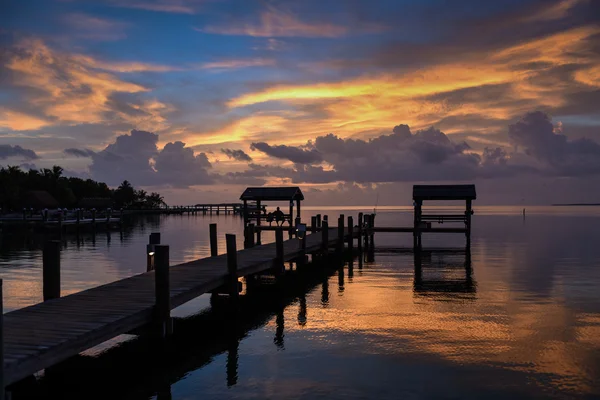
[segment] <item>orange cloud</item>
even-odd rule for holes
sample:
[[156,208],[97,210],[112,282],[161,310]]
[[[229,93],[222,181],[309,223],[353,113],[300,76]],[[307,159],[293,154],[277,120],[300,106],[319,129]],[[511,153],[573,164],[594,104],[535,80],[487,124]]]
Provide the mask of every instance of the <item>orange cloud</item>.
[[4,108],[0,107],[0,127],[7,128],[14,131],[31,130],[36,130],[51,124],[48,121],[22,113]]
[[[125,81],[110,73],[101,70],[107,68],[105,64],[95,62],[94,58],[78,55],[69,55],[53,51],[39,40],[25,40],[18,45],[19,51],[13,53],[4,66],[14,72],[13,85],[36,89],[38,93],[28,99],[29,103],[40,110],[56,124],[99,123],[114,121],[114,115],[121,116],[122,121],[131,122],[136,121],[153,130],[158,130],[166,127],[166,119],[161,113],[171,110],[169,106],[149,100],[138,100],[126,105],[131,108],[142,112],[135,115],[129,115],[123,111],[121,105],[113,103],[112,96],[119,93],[142,94],[150,90],[139,84]],[[23,117],[13,113],[7,115],[10,120],[3,125],[18,126],[44,126],[40,121],[23,124]],[[121,66],[120,70],[148,70],[149,68],[141,63],[125,66]],[[137,125],[141,130],[146,128]]]
[[[332,131],[341,136],[366,136],[379,134],[399,123],[406,123],[417,129],[427,127],[445,118],[451,117],[455,119],[475,115],[484,116],[489,119],[508,120],[524,112],[524,105],[532,109],[561,107],[567,103],[567,96],[581,89],[574,81],[552,74],[553,68],[571,64],[592,66],[580,70],[574,75],[575,82],[592,86],[598,86],[599,69],[595,66],[600,61],[592,52],[586,51],[591,44],[591,38],[600,32],[600,27],[587,26],[566,31],[506,48],[494,54],[480,54],[461,62],[433,65],[417,71],[400,74],[390,74],[370,75],[347,80],[301,85],[275,85],[262,90],[243,94],[230,100],[226,105],[233,109],[270,102],[281,102],[280,109],[302,110],[308,107],[320,111],[312,119],[308,118],[301,123],[312,128],[312,132],[306,132],[304,139]],[[478,125],[472,122],[467,126],[458,125],[444,130],[448,133],[457,133],[465,130],[482,133],[496,133],[496,128],[490,128],[484,122]],[[298,131],[298,121],[289,121],[282,129],[287,135]],[[487,95],[485,87],[504,87],[502,95]],[[446,101],[448,94],[466,90],[459,101]],[[536,63],[539,67],[524,68],[520,66]],[[277,103],[268,106],[277,107]]]

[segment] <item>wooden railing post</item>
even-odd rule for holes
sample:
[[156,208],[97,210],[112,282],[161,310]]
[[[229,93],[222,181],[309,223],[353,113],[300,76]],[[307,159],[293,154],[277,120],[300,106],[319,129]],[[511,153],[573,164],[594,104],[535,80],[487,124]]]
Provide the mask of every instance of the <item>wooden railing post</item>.
[[316,217],[316,227],[319,228],[321,227],[321,221],[322,223],[321,214],[317,214]]
[[353,244],[354,240],[353,235],[353,218],[352,216],[348,216],[348,248],[351,256],[352,256],[353,248]]
[[282,271],[284,268],[284,257],[283,234],[283,229],[278,229],[275,231],[276,247],[276,269]]
[[209,226],[210,240],[210,251],[211,257],[216,257],[218,254],[217,230],[217,224],[212,222]]
[[232,300],[237,301],[239,297],[238,277],[237,266],[237,256],[236,235],[230,234],[226,234],[226,247],[227,259],[228,279],[229,283],[228,287],[229,291],[229,295]]
[[325,255],[328,251],[328,247],[329,241],[328,237],[329,231],[328,222],[325,218],[322,222],[321,230],[322,238],[322,250]]
[[359,252],[362,252],[362,248],[363,248],[362,244],[363,226],[363,213],[359,213],[358,216],[358,242],[357,240],[358,248]]
[[43,300],[45,301],[55,299],[60,297],[60,260],[61,242],[57,240],[48,241],[44,244],[43,253]]
[[342,253],[344,249],[344,216],[345,215],[341,214],[338,219],[338,240],[337,247],[338,253]]
[[4,349],[3,318],[3,281],[4,280],[0,279],[0,400],[5,400],[5,390],[4,369]]
[[171,306],[170,297],[169,261],[169,245],[155,245],[155,295],[155,319],[158,326],[160,337],[165,338],[172,334],[172,323],[170,315]]
[[147,272],[154,269],[154,265],[155,245],[160,244],[161,239],[160,233],[154,232],[149,235],[149,242],[146,249],[147,259]]
[[368,214],[364,216],[364,220],[365,230],[363,238],[364,238],[364,248],[367,252],[369,248],[369,238],[370,232],[369,228],[370,224],[370,215]]
[[312,216],[311,219],[311,224],[310,229],[311,233],[315,233],[317,230],[317,218],[316,216]]

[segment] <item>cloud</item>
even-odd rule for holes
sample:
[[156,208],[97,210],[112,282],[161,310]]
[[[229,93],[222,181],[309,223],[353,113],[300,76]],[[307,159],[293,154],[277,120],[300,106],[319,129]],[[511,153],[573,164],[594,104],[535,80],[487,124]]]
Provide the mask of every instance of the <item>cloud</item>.
[[322,157],[320,153],[314,149],[306,150],[291,146],[279,145],[272,146],[264,142],[251,143],[251,150],[255,151],[255,149],[275,158],[286,159],[292,162],[300,164],[305,164],[316,163],[322,161]]
[[223,153],[230,159],[233,159],[239,161],[245,161],[249,162],[253,160],[250,156],[242,150],[240,149],[238,150],[222,148],[221,151]]
[[[99,70],[102,66],[93,64],[93,58],[62,53],[53,50],[38,40],[23,40],[11,48],[6,53],[4,71],[10,78],[5,84],[6,88],[18,94],[16,104],[25,104],[27,109],[35,109],[41,116],[33,118],[29,114],[17,109],[3,108],[2,125],[15,128],[32,129],[50,125],[93,124],[112,124],[125,122],[143,129],[163,129],[167,127],[165,115],[171,111],[171,107],[155,99],[146,98],[142,95],[151,90],[137,83],[125,81],[110,73]],[[135,110],[135,113],[122,111],[126,109]]]
[[508,133],[510,142],[517,148],[523,149],[525,153],[543,164],[547,169],[548,174],[563,176],[580,176],[600,173],[600,144],[589,139],[585,138],[570,140],[563,134],[557,133],[558,129],[553,125],[549,116],[541,112],[533,112],[527,114],[516,123],[509,126]]
[[159,12],[187,14],[195,14],[197,6],[203,3],[203,0],[142,0],[138,1],[120,0],[114,0],[110,2],[113,6]]
[[333,38],[343,36],[348,33],[348,28],[346,27],[326,22],[306,22],[299,19],[291,13],[280,10],[268,5],[267,9],[261,13],[258,22],[248,22],[234,21],[226,25],[209,25],[199,30],[203,32],[224,35],[232,35],[262,37],[308,37],[310,38],[323,37]]
[[95,152],[89,149],[68,148],[64,150],[64,154],[71,155],[77,157],[86,158],[91,157],[96,154]]
[[34,160],[39,158],[35,151],[29,149],[23,148],[17,144],[13,146],[4,144],[0,144],[0,159],[6,159],[10,157],[16,157],[25,159],[30,160]]
[[74,32],[71,34],[86,39],[106,41],[111,41],[123,39],[126,37],[125,30],[128,24],[122,22],[99,17],[83,13],[71,13],[64,16],[63,20]]
[[257,59],[235,59],[218,61],[199,64],[199,68],[209,70],[229,70],[245,68],[254,67],[266,66],[270,66],[275,65],[275,60],[271,59],[265,59],[259,58]]
[[145,186],[157,186],[186,187],[213,183],[214,179],[208,172],[212,167],[205,153],[195,154],[193,150],[180,141],[167,143],[161,151],[157,146],[159,135],[146,131],[132,130],[129,135],[121,135],[116,138],[115,142],[110,144],[103,151],[89,153],[92,159],[92,163],[89,168],[90,172],[93,177],[110,185],[117,185],[124,180],[128,180],[135,184]]

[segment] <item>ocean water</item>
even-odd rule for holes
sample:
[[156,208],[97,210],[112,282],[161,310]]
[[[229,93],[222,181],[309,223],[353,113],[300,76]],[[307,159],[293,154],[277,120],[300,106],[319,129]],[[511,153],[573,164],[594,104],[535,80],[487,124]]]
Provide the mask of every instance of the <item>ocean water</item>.
[[[600,398],[600,207],[526,207],[525,217],[521,207],[475,207],[470,255],[464,251],[465,237],[460,234],[432,234],[423,236],[424,251],[419,258],[404,250],[412,245],[411,234],[376,233],[374,258],[343,263],[334,262],[290,276],[283,286],[269,285],[257,296],[248,295],[234,322],[205,295],[175,310],[185,334],[171,348],[153,352],[139,339],[125,335],[86,353],[62,373],[40,375],[38,383],[28,382],[16,390],[13,398],[133,398],[137,399],[254,398],[348,399],[569,398]],[[170,244],[172,264],[208,256],[208,223],[218,222],[220,251],[224,250],[224,233],[236,233],[242,247],[242,220],[236,216],[182,216],[138,217],[122,232],[63,236],[61,291],[65,295],[145,271],[145,246],[150,232],[161,232],[163,244]],[[41,302],[41,247],[47,235],[3,235],[0,240],[0,276],[4,281],[4,312]],[[409,226],[412,222],[412,209],[405,207],[378,207],[376,226]],[[354,216],[372,209],[304,207],[303,219],[317,213],[328,214],[332,224],[340,213]]]

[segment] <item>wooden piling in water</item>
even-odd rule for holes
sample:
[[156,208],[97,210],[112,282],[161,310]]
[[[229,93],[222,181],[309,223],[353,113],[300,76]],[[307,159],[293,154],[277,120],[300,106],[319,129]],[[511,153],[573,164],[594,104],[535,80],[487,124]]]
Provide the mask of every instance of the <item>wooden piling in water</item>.
[[344,216],[345,215],[341,214],[338,219],[338,236],[337,249],[338,253],[342,253],[344,249]]
[[236,239],[236,235],[230,234],[226,234],[226,241],[227,263],[229,285],[228,286],[229,295],[232,300],[237,301],[239,297],[238,277],[237,266],[237,256]]
[[46,301],[58,298],[60,297],[60,258],[61,242],[57,240],[48,241],[44,244],[43,253],[43,300]]
[[217,230],[217,224],[212,222],[209,226],[210,235],[210,251],[211,257],[216,257],[218,254]]
[[312,216],[311,219],[310,231],[311,233],[315,233],[317,230],[317,218],[316,216]]
[[5,392],[4,369],[4,334],[3,311],[3,281],[4,280],[0,279],[0,400],[5,400]]
[[278,229],[275,231],[276,247],[276,262],[275,260],[276,265],[275,267],[279,272],[279,270],[283,271],[284,267],[284,261],[283,256],[284,252],[283,241],[283,229]]
[[353,229],[354,227],[353,222],[353,218],[352,216],[348,216],[348,248],[351,256],[352,258],[353,246],[354,239],[353,236]]
[[363,247],[362,245],[363,225],[363,213],[359,213],[358,216],[358,238],[357,243],[359,252],[362,252]]
[[170,315],[171,306],[170,305],[170,290],[169,267],[169,245],[155,245],[155,301],[155,318],[160,337],[165,338],[172,334],[172,323]]
[[244,243],[245,248],[249,248],[254,247],[255,243],[255,225],[253,224],[248,224],[244,230],[244,236],[245,234]]
[[322,235],[322,252],[327,255],[328,249],[328,242],[329,244],[328,236],[329,230],[327,218],[322,221],[321,233]]
[[370,224],[370,215],[368,214],[364,216],[364,220],[365,230],[363,238],[364,244],[364,249],[367,250],[369,249],[369,238],[370,232],[369,228]]
[[320,228],[321,226],[322,221],[321,216],[321,214],[317,214],[316,217],[316,227]]

